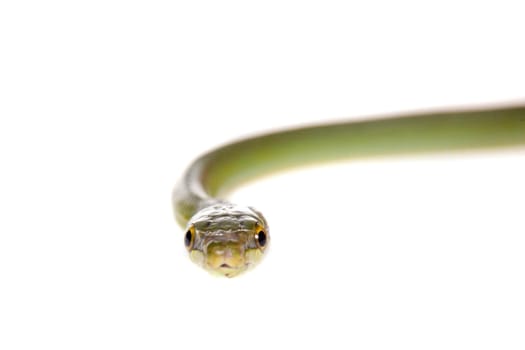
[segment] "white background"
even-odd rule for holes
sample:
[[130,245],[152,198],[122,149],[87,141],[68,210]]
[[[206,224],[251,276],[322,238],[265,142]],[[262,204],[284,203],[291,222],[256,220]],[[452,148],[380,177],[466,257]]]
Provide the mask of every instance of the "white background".
[[364,161],[287,173],[260,181],[233,194],[233,200],[261,208],[272,226],[272,247],[263,264],[245,276],[230,280],[215,278],[194,266],[185,255],[181,231],[172,220],[170,189],[192,159],[208,149],[238,137],[291,125],[433,108],[514,103],[525,98],[525,26],[520,1],[365,1],[361,2],[215,1],[2,1],[0,9],[0,349],[259,349],[288,348],[373,349],[523,349],[525,345],[525,242],[523,149],[503,152]]

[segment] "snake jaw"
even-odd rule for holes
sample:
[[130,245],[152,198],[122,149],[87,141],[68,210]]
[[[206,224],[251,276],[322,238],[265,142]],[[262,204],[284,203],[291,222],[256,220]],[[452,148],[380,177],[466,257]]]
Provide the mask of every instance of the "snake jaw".
[[230,267],[226,268],[227,267],[222,267],[214,271],[218,273],[218,274],[229,278],[234,277],[245,271],[245,268],[234,268]]

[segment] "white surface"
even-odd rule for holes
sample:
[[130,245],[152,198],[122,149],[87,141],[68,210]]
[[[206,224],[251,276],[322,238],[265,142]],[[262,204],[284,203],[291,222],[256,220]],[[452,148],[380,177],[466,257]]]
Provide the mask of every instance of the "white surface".
[[518,1],[479,2],[471,1],[329,3],[284,2],[136,2],[122,1],[58,2],[5,1],[0,4],[0,349],[189,349],[231,349],[291,347],[439,349],[491,348],[522,349],[525,345],[525,289],[524,152],[369,161],[284,174],[254,184],[234,194],[238,201],[263,209],[272,223],[272,248],[266,260],[247,276],[230,280],[213,278],[192,265],[182,246],[182,233],[172,220],[170,190],[177,177],[197,154],[235,137],[284,126],[316,121],[434,107],[511,102],[524,98],[525,62],[522,11]]

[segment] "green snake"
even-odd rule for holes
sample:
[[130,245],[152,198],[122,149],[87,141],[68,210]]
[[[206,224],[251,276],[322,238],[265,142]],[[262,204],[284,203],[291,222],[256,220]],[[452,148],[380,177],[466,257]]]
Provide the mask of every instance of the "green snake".
[[234,142],[206,153],[192,163],[174,189],[172,198],[176,219],[184,229],[184,242],[192,261],[215,274],[233,277],[255,265],[261,260],[270,242],[268,223],[262,214],[252,207],[230,203],[225,198],[227,192],[249,180],[281,169],[302,166],[306,164],[326,162],[362,157],[443,152],[525,145],[525,105],[512,107],[450,111],[394,116],[382,118],[305,127],[271,133]]

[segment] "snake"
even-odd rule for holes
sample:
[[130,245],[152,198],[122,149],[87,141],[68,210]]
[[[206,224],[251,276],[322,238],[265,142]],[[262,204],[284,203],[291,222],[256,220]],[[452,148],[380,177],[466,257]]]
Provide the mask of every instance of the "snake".
[[312,125],[266,133],[231,142],[203,154],[190,164],[172,191],[172,203],[176,220],[183,229],[183,241],[192,261],[214,275],[229,277],[237,276],[257,265],[262,259],[270,244],[269,225],[263,214],[252,206],[233,203],[227,199],[229,193],[247,182],[283,169],[369,157],[426,154],[467,150],[481,150],[525,145],[525,104],[501,107],[466,108],[387,115],[324,124]]

